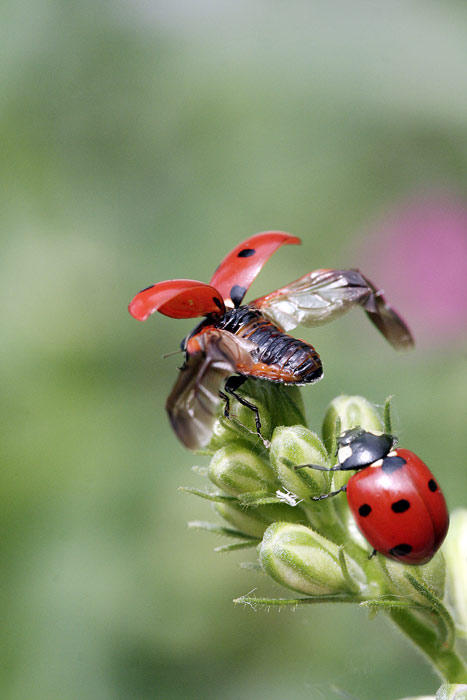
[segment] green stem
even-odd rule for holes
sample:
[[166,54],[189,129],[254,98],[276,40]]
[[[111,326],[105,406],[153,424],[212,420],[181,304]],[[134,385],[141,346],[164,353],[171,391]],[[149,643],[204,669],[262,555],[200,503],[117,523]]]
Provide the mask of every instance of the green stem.
[[262,606],[271,607],[269,606],[282,607],[286,606],[293,607],[301,605],[313,605],[323,603],[362,603],[366,601],[365,596],[357,596],[353,594],[337,594],[335,595],[317,595],[312,597],[292,599],[288,598],[262,598],[251,596],[242,596],[233,600],[234,604],[245,604],[253,607],[258,606]]
[[467,667],[465,663],[454,648],[443,648],[439,646],[439,641],[436,633],[421,621],[412,611],[405,609],[396,609],[388,613],[391,618],[406,635],[426,654],[442,677],[449,683],[467,683]]
[[351,603],[370,608],[390,608],[396,608],[400,609],[411,608],[417,608],[424,611],[423,606],[419,603],[400,599],[400,597],[390,594],[374,599],[369,599],[364,595],[342,593],[338,594],[316,595],[312,597],[293,598],[263,598],[252,596],[242,596],[232,601],[236,604],[248,604],[254,606],[281,607],[288,606],[311,605],[321,603]]
[[440,638],[439,646],[448,648],[452,648],[455,641],[455,624],[450,614],[443,604],[433,595],[431,591],[427,588],[413,576],[405,571],[405,577],[420,594],[426,599],[430,606],[431,611],[435,614],[438,630],[440,634]]

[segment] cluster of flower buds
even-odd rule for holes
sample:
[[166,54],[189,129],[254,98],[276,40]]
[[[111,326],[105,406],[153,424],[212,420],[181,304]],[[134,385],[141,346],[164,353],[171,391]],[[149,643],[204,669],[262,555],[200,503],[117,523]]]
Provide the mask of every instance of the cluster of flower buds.
[[263,440],[259,439],[251,410],[236,402],[232,403],[229,419],[222,417],[217,421],[208,451],[212,456],[207,474],[216,490],[185,489],[213,502],[214,508],[228,525],[197,522],[190,525],[234,537],[239,541],[216,548],[222,552],[256,546],[261,570],[286,589],[294,591],[304,597],[278,599],[242,597],[235,601],[256,605],[285,605],[332,601],[354,602],[375,611],[382,610],[410,636],[414,638],[448,680],[459,682],[467,680],[467,671],[455,626],[467,630],[467,511],[455,514],[445,548],[447,557],[450,610],[445,601],[446,568],[443,554],[440,550],[428,563],[420,566],[408,566],[380,555],[372,556],[372,548],[360,533],[351,514],[344,494],[316,501],[312,498],[341,488],[354,472],[295,469],[297,465],[310,464],[329,468],[336,463],[337,439],[342,432],[359,426],[368,431],[389,431],[390,415],[389,402],[385,405],[383,421],[376,407],[361,396],[340,396],[332,401],[324,417],[321,436],[306,428],[302,401],[297,388],[256,381],[246,383],[242,389],[243,396],[259,408]]

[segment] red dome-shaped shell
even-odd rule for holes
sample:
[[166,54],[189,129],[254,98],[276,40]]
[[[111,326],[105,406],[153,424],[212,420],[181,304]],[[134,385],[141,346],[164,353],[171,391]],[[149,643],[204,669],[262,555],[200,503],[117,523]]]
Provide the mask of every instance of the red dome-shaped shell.
[[412,452],[405,449],[397,449],[388,457],[365,468],[352,476],[347,485],[347,495],[349,506],[362,533],[373,547],[379,552],[393,559],[410,564],[422,564],[429,561],[442,544],[448,529],[449,517],[444,497],[435,479],[425,463]]

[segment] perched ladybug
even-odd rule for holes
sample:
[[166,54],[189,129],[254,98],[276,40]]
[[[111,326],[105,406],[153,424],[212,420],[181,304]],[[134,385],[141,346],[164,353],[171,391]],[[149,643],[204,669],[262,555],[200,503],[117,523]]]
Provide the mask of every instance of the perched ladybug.
[[395,438],[388,434],[377,434],[357,428],[344,432],[338,440],[338,464],[329,471],[358,470],[350,479],[346,485],[336,491],[313,498],[318,501],[346,490],[349,507],[360,530],[375,551],[406,564],[424,564],[430,560],[442,544],[448,529],[449,517],[444,496],[432,474],[424,462],[411,451],[395,447]]
[[405,323],[386,302],[381,292],[357,270],[315,270],[288,285],[242,306],[242,301],[249,287],[269,257],[283,244],[299,244],[301,239],[282,232],[264,232],[252,236],[233,249],[223,260],[208,284],[188,279],[169,280],[152,285],[137,294],[128,306],[131,315],[142,322],[156,311],[174,318],[206,317],[181,344],[186,359],[166,405],[171,423],[182,444],[192,449],[199,449],[209,442],[220,398],[226,400],[226,415],[228,415],[228,393],[255,412],[258,434],[261,430],[258,409],[235,391],[249,377],[287,384],[303,385],[318,381],[323,375],[322,365],[318,354],[311,345],[285,334],[298,325],[314,326],[341,315],[352,307],[361,306],[378,329],[395,348],[404,349],[413,346],[413,339]]

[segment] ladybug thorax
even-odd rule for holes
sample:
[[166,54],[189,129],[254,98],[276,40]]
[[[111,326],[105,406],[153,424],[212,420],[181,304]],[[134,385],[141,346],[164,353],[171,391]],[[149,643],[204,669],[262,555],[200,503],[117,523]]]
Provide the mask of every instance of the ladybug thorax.
[[386,457],[392,450],[394,443],[394,439],[392,435],[383,433],[379,434],[364,430],[361,428],[354,428],[343,433],[338,440],[338,451],[337,455],[339,463],[343,469],[358,469],[373,465]]

